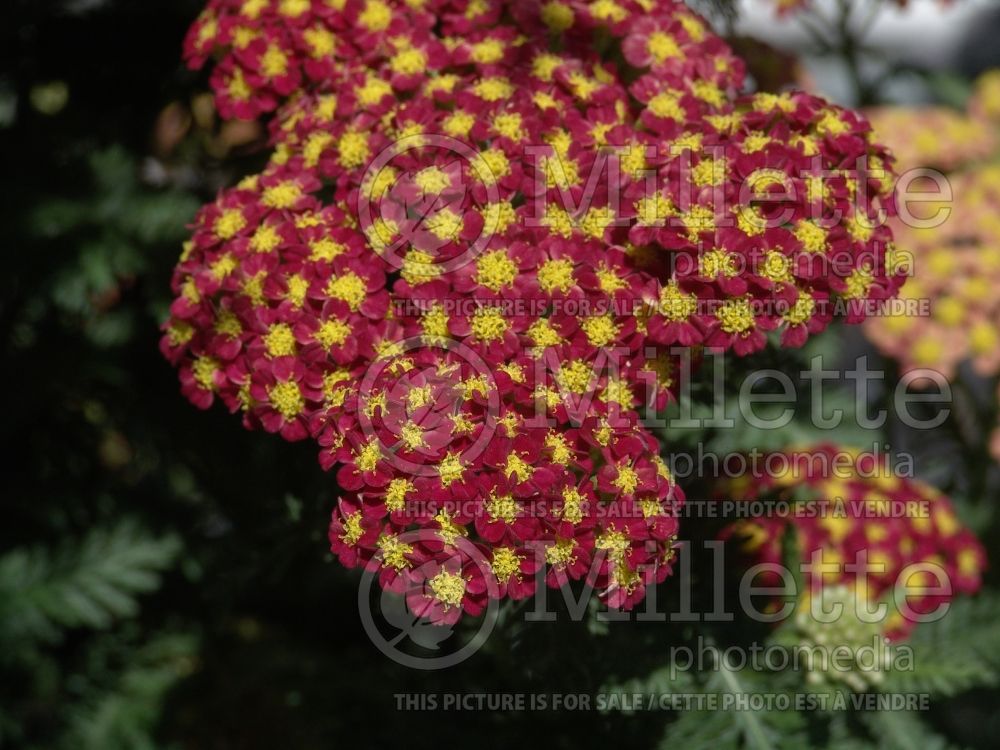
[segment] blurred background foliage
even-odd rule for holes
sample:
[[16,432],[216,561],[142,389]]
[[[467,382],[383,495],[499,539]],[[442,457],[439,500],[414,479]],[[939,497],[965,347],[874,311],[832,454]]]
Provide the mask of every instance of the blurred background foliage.
[[[170,272],[196,208],[253,165],[262,132],[256,124],[216,122],[201,79],[180,66],[180,39],[202,5],[196,0],[7,0],[0,9],[0,145],[4,185],[0,211],[7,266],[0,275],[0,339],[3,389],[4,521],[0,526],[0,748],[310,748],[357,736],[372,746],[504,745],[544,735],[550,747],[581,747],[599,740],[654,746],[664,735],[664,714],[608,712],[494,714],[397,712],[394,694],[410,692],[591,692],[611,687],[642,691],[794,689],[788,676],[728,673],[667,679],[658,669],[669,647],[706,634],[720,643],[745,643],[762,634],[726,625],[604,625],[593,619],[534,627],[516,622],[493,637],[483,652],[453,670],[431,674],[409,671],[382,658],[363,633],[356,609],[357,577],[332,563],[324,538],[336,487],[320,470],[310,448],[245,432],[221,409],[200,414],[181,398],[174,373],[157,352],[158,326],[165,315]],[[671,725],[662,745],[690,747],[933,747],[927,727],[911,716],[765,715],[738,718],[685,715]],[[955,673],[934,691],[950,696],[930,718],[935,729],[963,746],[993,747],[1000,727],[996,704],[999,602],[990,597],[951,620],[947,634],[929,630],[920,637]],[[718,449],[761,444],[766,435],[747,433],[669,435],[679,449],[705,438]],[[746,40],[761,82],[781,86],[782,57]],[[977,528],[995,535],[992,510],[978,517]],[[710,596],[704,580],[695,573],[695,598]],[[812,437],[802,424],[796,440]]]

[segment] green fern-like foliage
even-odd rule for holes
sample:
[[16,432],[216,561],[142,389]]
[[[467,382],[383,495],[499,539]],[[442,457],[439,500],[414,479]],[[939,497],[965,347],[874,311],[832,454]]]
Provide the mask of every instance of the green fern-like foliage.
[[131,521],[123,521],[108,529],[95,529],[79,541],[67,543],[55,552],[42,547],[16,549],[0,558],[0,642],[5,644],[21,640],[56,641],[65,629],[77,627],[106,629],[115,619],[134,616],[138,610],[137,596],[155,590],[159,585],[161,572],[171,565],[180,549],[180,541],[173,535],[158,537],[147,532]]
[[[862,697],[845,692],[838,710],[804,713],[767,709],[755,710],[683,711],[671,714],[659,747],[714,750],[740,749],[767,750],[808,747],[896,750],[918,747],[933,750],[949,750],[953,746],[935,730],[923,714],[911,711],[857,710],[852,699]],[[953,696],[975,688],[1000,684],[1000,630],[995,626],[1000,616],[1000,597],[992,593],[973,598],[957,598],[941,621],[919,625],[906,643],[896,648],[913,649],[912,668],[890,670],[880,688],[885,693],[928,694],[937,699]],[[628,694],[668,695],[682,693],[708,693],[721,701],[745,696],[811,692],[802,675],[793,671],[775,672],[732,669],[721,657],[708,673],[678,672],[664,666],[646,676],[604,688]]]
[[933,732],[927,724],[915,712],[901,711],[876,711],[863,714],[862,718],[868,729],[877,741],[876,747],[880,750],[909,750],[914,747],[922,750],[949,750],[953,747],[945,739]]
[[890,692],[930,693],[933,697],[947,697],[978,687],[1000,685],[1000,629],[996,626],[1000,618],[1000,596],[992,593],[973,598],[957,598],[947,613],[940,620],[919,625],[904,646],[913,649],[913,670],[895,670],[889,673],[883,690]]
[[805,734],[806,726],[805,715],[791,710],[782,710],[765,707],[758,709],[741,704],[741,700],[755,694],[768,694],[787,693],[791,683],[784,675],[772,674],[745,669],[733,669],[724,658],[719,659],[715,670],[704,684],[704,692],[716,695],[720,706],[730,705],[730,710],[703,711],[688,711],[680,714],[678,720],[669,725],[660,743],[661,748],[679,747],[712,749],[731,748],[747,748],[753,750],[777,750],[807,746]]
[[176,535],[155,535],[128,519],[106,528],[95,528],[78,540],[68,541],[54,550],[45,547],[17,548],[0,557],[0,676],[4,687],[0,704],[0,747],[124,749],[154,748],[152,737],[167,690],[189,671],[197,648],[194,637],[183,633],[148,633],[136,622],[142,596],[159,588],[162,574],[173,565],[182,545]]
[[[93,674],[78,702],[67,711],[68,723],[58,745],[68,750],[105,750],[112,748],[135,750],[153,750],[158,746],[153,736],[167,692],[193,669],[198,639],[187,634],[164,632],[136,645],[123,648],[116,642],[112,647],[121,669],[109,669],[103,679],[95,679]],[[98,642],[93,649],[98,656],[106,656],[102,644]]]
[[676,695],[684,693],[708,696],[719,706],[740,707],[732,710],[691,710],[675,712],[658,747],[715,750],[750,748],[754,750],[777,750],[807,746],[805,738],[806,721],[804,715],[795,711],[764,708],[758,710],[743,701],[753,694],[787,693],[795,686],[795,677],[789,674],[760,672],[749,669],[734,669],[726,660],[724,653],[718,653],[713,670],[703,673],[672,670],[668,667],[656,670],[646,677],[604,687],[603,691],[652,696]]

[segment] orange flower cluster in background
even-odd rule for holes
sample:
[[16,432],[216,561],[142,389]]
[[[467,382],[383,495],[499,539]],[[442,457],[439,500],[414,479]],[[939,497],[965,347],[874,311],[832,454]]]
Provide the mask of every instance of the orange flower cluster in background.
[[913,276],[899,295],[904,300],[930,300],[927,305],[928,315],[893,315],[870,319],[865,325],[866,335],[887,355],[899,361],[904,372],[920,368],[931,368],[950,378],[963,361],[969,360],[978,374],[989,377],[1000,371],[1000,249],[1000,219],[995,211],[1000,202],[1000,166],[990,166],[975,171],[954,175],[950,180],[955,195],[962,197],[950,207],[951,215],[942,226],[928,229],[896,227],[897,243],[913,255]]
[[888,141],[900,172],[912,169],[931,168],[949,172],[973,167],[995,155],[1000,147],[1000,68],[983,74],[975,84],[965,112],[944,106],[881,106],[867,109],[866,114],[875,132]]
[[984,118],[943,106],[908,107],[900,106],[882,106],[866,110],[874,131],[890,141],[898,166],[902,170],[928,167],[948,171],[962,168],[995,154],[999,141],[995,125]]
[[[899,294],[902,300],[928,301],[922,314],[901,314],[868,319],[864,327],[867,337],[886,355],[898,361],[903,372],[927,368],[951,379],[965,361],[979,377],[996,378],[1000,375],[1000,171],[1000,69],[984,75],[977,81],[966,112],[941,109],[883,108],[869,112],[876,131],[891,144],[902,171],[927,167],[944,171],[951,196],[942,193],[940,202],[927,202],[917,219],[929,220],[940,210],[943,221],[928,222],[937,226],[913,227],[898,219],[892,220],[897,246],[912,255],[912,276]],[[993,455],[1000,457],[1000,431],[993,438]]]

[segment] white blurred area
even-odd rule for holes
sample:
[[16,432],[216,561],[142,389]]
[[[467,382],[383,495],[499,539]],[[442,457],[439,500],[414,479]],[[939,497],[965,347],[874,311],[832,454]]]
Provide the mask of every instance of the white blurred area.
[[[852,34],[863,38],[864,48],[876,50],[876,54],[864,62],[866,71],[874,73],[892,63],[901,63],[929,70],[945,70],[964,66],[971,56],[1000,56],[1000,27],[988,34],[979,24],[997,22],[1000,3],[996,0],[953,0],[949,3],[932,0],[911,0],[902,8],[888,0],[850,0],[852,8],[850,19]],[[781,50],[803,54],[815,49],[814,39],[794,13],[780,19],[775,15],[773,0],[737,0],[739,11],[734,31],[738,34],[757,38]],[[806,67],[819,88],[835,99],[849,100],[852,96],[845,71],[828,58],[805,57]],[[890,98],[917,100],[922,97],[918,86],[904,78],[890,83]],[[814,6],[830,21],[822,27],[834,27],[840,12],[840,0],[813,0]],[[986,45],[987,49],[969,50],[970,39],[979,39],[975,44]]]
[[[958,48],[971,25],[984,9],[997,7],[995,0],[954,0],[950,3],[943,3],[938,0],[911,0],[902,8],[887,0],[852,0],[851,28],[857,33],[866,20],[872,19],[864,38],[867,43],[899,59],[936,65],[947,64]],[[740,0],[737,31],[769,42],[783,49],[799,50],[809,46],[809,35],[792,15],[779,19],[774,15],[774,0]],[[835,0],[813,0],[817,10],[830,19],[837,19],[839,2]]]

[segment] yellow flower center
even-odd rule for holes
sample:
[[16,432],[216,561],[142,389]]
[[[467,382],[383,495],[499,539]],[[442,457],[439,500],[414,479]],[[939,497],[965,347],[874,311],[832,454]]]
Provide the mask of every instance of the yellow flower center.
[[293,381],[283,381],[272,386],[267,391],[269,400],[273,408],[287,420],[293,419],[301,414],[305,408],[304,398],[298,385]]
[[444,604],[446,609],[453,607],[460,607],[465,593],[466,581],[461,575],[441,571],[429,580],[429,586],[435,599]]

